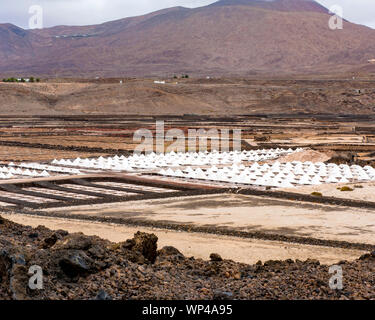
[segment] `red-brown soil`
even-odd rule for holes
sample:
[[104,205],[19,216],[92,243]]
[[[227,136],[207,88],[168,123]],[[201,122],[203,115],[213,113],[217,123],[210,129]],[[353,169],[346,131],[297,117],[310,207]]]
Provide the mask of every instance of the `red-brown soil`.
[[176,7],[142,16],[123,19],[98,25],[78,27],[66,27],[62,26],[38,30],[25,30],[9,24],[0,25],[0,74],[4,76],[49,76],[53,77],[80,76],[103,77],[107,76],[180,75],[185,72],[194,75],[253,75],[266,73],[275,75],[286,74],[341,72],[359,68],[368,68],[368,60],[374,58],[375,30],[345,21],[343,30],[331,30],[328,25],[330,17],[327,10],[316,2],[307,0],[278,0],[270,2],[249,0],[230,0],[203,7],[192,9]]

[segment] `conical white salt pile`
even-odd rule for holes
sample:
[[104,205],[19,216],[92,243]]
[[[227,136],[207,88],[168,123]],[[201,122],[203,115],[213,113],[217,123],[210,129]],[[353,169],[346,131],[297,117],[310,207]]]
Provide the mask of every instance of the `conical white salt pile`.
[[48,177],[51,175],[46,171],[45,170],[41,172],[40,175],[42,177]]
[[329,176],[325,181],[327,183],[338,183],[338,182],[337,178],[333,176]]
[[161,169],[158,174],[161,175],[166,175],[166,170],[165,169]]
[[341,177],[341,179],[339,179],[339,183],[347,183],[350,181],[344,177]]
[[263,186],[265,185],[265,181],[264,178],[260,177],[262,178],[258,178],[255,182],[256,185]]
[[314,185],[320,185],[322,184],[321,179],[322,178],[317,175],[315,176],[311,179],[311,184]]
[[301,184],[305,185],[309,185],[311,182],[311,180],[309,176],[307,175],[305,175],[301,177],[298,183]]

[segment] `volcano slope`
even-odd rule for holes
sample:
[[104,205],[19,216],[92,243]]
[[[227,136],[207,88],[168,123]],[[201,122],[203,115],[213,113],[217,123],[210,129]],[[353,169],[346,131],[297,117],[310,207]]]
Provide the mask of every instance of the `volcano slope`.
[[367,64],[368,60],[373,58],[375,43],[375,30],[345,21],[343,30],[330,30],[328,23],[331,17],[326,9],[316,2],[309,0],[284,0],[266,1],[244,0],[223,0],[211,5],[192,9],[180,7],[171,8],[136,17],[127,18],[98,25],[75,27],[60,26],[38,30],[25,30],[10,24],[0,24],[0,74],[4,76],[25,76],[29,74],[58,77],[77,76],[143,76],[188,73],[194,75],[241,75],[268,74],[323,73],[330,71],[347,71]]

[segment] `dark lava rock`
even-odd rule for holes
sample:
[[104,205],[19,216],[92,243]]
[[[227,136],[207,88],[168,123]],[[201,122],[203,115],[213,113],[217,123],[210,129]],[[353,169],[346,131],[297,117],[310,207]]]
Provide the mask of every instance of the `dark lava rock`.
[[130,239],[126,240],[126,241],[122,243],[122,246],[121,244],[122,249],[132,250],[134,248],[135,244],[136,244],[134,239]]
[[45,249],[52,247],[57,242],[58,238],[56,234],[55,233],[53,234],[49,237],[45,238],[42,243],[41,247]]
[[25,283],[28,281],[28,277],[25,258],[23,254],[19,252],[17,253],[10,253],[10,250],[4,249],[0,251],[0,276],[1,284],[8,286],[8,291],[13,299],[18,299],[23,300],[27,298],[27,295]]
[[264,266],[267,267],[271,267],[280,266],[278,265],[283,264],[283,262],[278,260],[269,260],[265,262],[264,261]]
[[218,291],[214,291],[213,298],[213,300],[229,300],[233,299],[233,293],[224,291],[222,291],[216,290]]
[[294,261],[292,259],[288,259],[284,261],[289,264],[294,264]]
[[154,263],[156,259],[157,255],[157,242],[158,238],[153,234],[149,234],[138,232],[134,234],[134,238],[126,240],[126,241],[112,246],[112,250],[123,252],[128,260],[134,263],[141,264]]
[[218,254],[216,253],[211,253],[210,256],[211,261],[215,262],[219,262],[223,261],[222,257]]
[[102,290],[100,290],[97,295],[95,299],[96,300],[112,300],[112,298],[106,291]]
[[72,249],[75,250],[87,250],[92,246],[94,241],[99,238],[95,237],[89,237],[82,234],[72,234],[67,237],[62,239],[62,240],[57,241],[53,247],[54,249],[59,250],[63,249],[66,250]]
[[359,260],[366,260],[370,258],[371,258],[371,254],[366,253],[366,254],[360,256]]
[[93,260],[89,257],[82,251],[78,251],[76,252],[71,252],[61,259],[60,258],[59,264],[64,273],[69,277],[84,276],[90,273],[96,271],[93,264]]
[[[345,265],[344,291],[330,289],[328,281],[330,277],[327,265],[321,265],[315,260],[299,261],[267,261],[264,265],[260,262],[256,265],[249,265],[219,258],[215,255],[210,257],[221,262],[214,262],[191,258],[179,258],[181,254],[177,249],[168,246],[156,252],[157,239],[155,235],[137,233],[134,238],[123,243],[115,244],[97,237],[87,237],[81,234],[66,234],[62,232],[55,232],[58,241],[51,247],[42,250],[40,245],[43,239],[49,238],[54,232],[42,226],[34,229],[5,220],[0,226],[0,300],[21,299],[46,300],[106,300],[110,299],[127,300],[135,299],[140,300],[192,300],[213,299],[217,300],[238,299],[242,300],[257,299],[265,300],[290,299],[306,300],[317,299],[375,299],[375,289],[372,276],[375,272],[374,253],[365,255],[360,260],[348,261]],[[43,271],[43,290],[31,290],[27,285],[30,278],[29,269],[32,265],[41,266]],[[34,241],[28,236],[32,232],[38,233],[40,241]],[[150,263],[157,256],[157,263]]]
[[315,266],[319,266],[320,264],[320,262],[318,260],[314,259],[307,259],[305,262],[306,264],[310,264]]
[[65,237],[70,234],[66,231],[64,230],[58,230],[54,233],[58,236],[59,240],[60,239]]
[[145,259],[147,259],[149,262],[154,263],[156,259],[157,255],[157,243],[158,239],[156,235],[154,234],[150,234],[139,232],[138,232],[134,235],[133,239],[135,243],[132,249],[132,251],[137,251],[141,253]]
[[157,251],[158,256],[183,256],[183,255],[179,250],[174,247],[170,246],[166,246]]

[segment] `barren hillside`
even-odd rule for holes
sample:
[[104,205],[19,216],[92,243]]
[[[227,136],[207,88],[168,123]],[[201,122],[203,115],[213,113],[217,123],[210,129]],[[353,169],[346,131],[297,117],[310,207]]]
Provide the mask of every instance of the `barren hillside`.
[[19,84],[0,83],[0,101],[2,114],[76,114],[82,113],[111,114],[196,114],[219,115],[247,114],[262,113],[300,113],[369,114],[374,112],[373,102],[375,98],[375,90],[372,82],[351,81],[277,80],[243,80],[239,79],[201,80],[190,80],[170,81],[166,85],[154,84],[152,80],[127,80],[121,85],[117,81],[77,83],[73,82],[59,83],[41,83]]
[[372,59],[375,46],[375,31],[369,28],[346,22],[343,30],[330,30],[328,26],[329,15],[326,9],[314,1],[306,0],[277,0],[273,1],[253,0],[223,0],[211,5],[193,9],[179,7],[163,10],[139,17],[128,18],[99,25],[78,27],[56,27],[47,29],[27,31],[11,25],[0,25],[0,75],[5,76],[26,76],[30,74],[55,77],[76,76],[121,76],[168,75],[187,73],[194,75],[245,75],[261,73],[276,74],[332,72],[347,70],[366,64],[368,59]]

